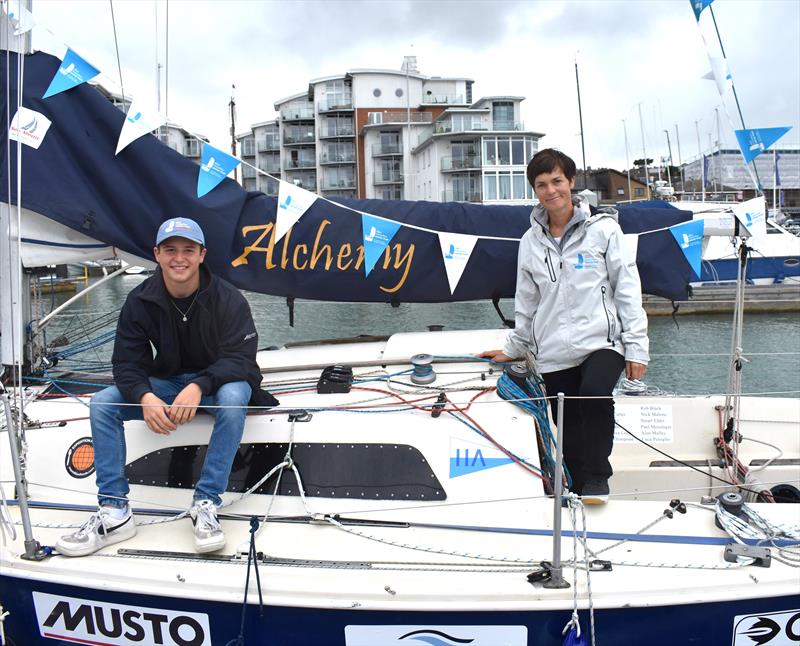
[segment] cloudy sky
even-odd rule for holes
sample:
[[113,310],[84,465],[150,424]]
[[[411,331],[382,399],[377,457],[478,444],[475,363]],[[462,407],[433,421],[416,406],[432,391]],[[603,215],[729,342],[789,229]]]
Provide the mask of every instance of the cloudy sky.
[[[688,0],[618,0],[561,2],[556,0],[360,0],[283,1],[112,0],[125,93],[155,94],[157,62],[168,64],[169,87],[161,93],[170,119],[209,137],[220,149],[229,146],[227,105],[234,85],[238,116],[237,132],[274,117],[273,101],[307,89],[308,80],[357,68],[400,69],[404,55],[415,55],[422,75],[474,78],[474,97],[502,94],[526,96],[522,110],[526,128],[546,133],[543,145],[556,146],[580,160],[580,140],[574,64],[579,64],[587,165],[624,168],[626,157],[622,122],[626,122],[631,160],[642,156],[641,108],[648,157],[667,156],[665,129],[669,131],[674,161],[678,163],[677,126],[683,162],[698,155],[697,120],[701,147],[706,150],[718,139],[714,111],[721,103],[714,82],[700,78],[710,69],[703,41]],[[715,0],[713,7],[747,127],[793,126],[781,144],[800,144],[800,3],[795,0]],[[119,78],[110,2],[103,0],[33,0],[33,16],[41,25],[34,34],[34,47],[60,55],[67,44],[102,71],[101,83],[118,88]],[[735,146],[735,138],[721,109],[722,146]],[[740,128],[733,102],[730,116]]]

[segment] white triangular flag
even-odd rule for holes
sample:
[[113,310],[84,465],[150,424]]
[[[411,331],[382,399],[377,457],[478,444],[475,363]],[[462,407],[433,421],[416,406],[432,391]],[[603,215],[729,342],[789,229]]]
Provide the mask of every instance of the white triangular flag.
[[766,204],[764,196],[760,196],[741,203],[734,204],[732,207],[733,212],[736,217],[750,234],[752,236],[766,235]]
[[165,123],[166,119],[161,115],[155,106],[149,103],[145,103],[132,99],[131,104],[123,124],[120,134],[115,154],[117,154],[132,142],[146,134],[151,133]]
[[719,91],[720,95],[724,97],[734,84],[725,57],[709,57],[710,62],[712,69],[712,75]]
[[438,232],[439,239],[451,293],[453,294],[458,284],[476,243],[479,237],[473,235],[444,232]]
[[13,35],[18,36],[24,34],[31,30],[36,24],[32,14],[27,9],[24,5],[22,0],[8,0],[3,6],[14,29]]
[[300,187],[285,181],[280,181],[279,186],[278,200],[275,229],[275,242],[277,243],[300,218],[317,198],[315,194]]

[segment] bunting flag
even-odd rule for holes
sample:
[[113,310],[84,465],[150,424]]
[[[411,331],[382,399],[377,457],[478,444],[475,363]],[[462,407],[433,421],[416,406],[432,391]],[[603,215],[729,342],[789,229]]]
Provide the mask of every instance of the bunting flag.
[[709,166],[710,159],[707,155],[703,155],[703,160],[702,181],[702,185],[705,186],[708,184],[708,180]]
[[702,11],[711,4],[714,0],[690,0],[690,3],[694,12],[696,19],[699,21]]
[[766,235],[766,201],[764,196],[760,196],[744,202],[733,205],[732,209],[735,216],[752,236]]
[[53,77],[50,84],[42,98],[46,99],[51,96],[70,89],[90,80],[99,74],[99,70],[68,48],[65,56],[59,68]]
[[741,152],[746,163],[749,163],[759,155],[766,151],[769,147],[789,131],[792,127],[777,127],[775,128],[745,129],[735,130],[735,134],[737,138]]
[[275,242],[277,243],[302,216],[317,198],[315,194],[291,183],[280,180],[279,187],[275,229]]
[[201,164],[198,175],[197,188],[197,197],[202,197],[211,191],[231,172],[242,162],[240,160],[218,149],[207,143],[203,145]]
[[623,250],[625,261],[629,263],[632,262],[636,263],[638,248],[639,234],[631,233],[633,234],[623,234]]
[[709,56],[709,60],[712,68],[710,73],[703,77],[715,81],[719,93],[723,98],[733,87],[733,80],[725,58],[723,57],[713,57]]
[[20,106],[17,112],[14,116],[10,125],[9,135],[10,139],[20,142],[33,148],[38,149],[44,138],[52,122],[42,114],[22,106]]
[[390,221],[372,216],[361,212],[363,240],[365,276],[368,276],[374,267],[383,252],[401,225],[399,222]]
[[673,226],[669,229],[685,256],[696,276],[699,279],[701,275],[702,251],[702,245],[704,229],[704,223],[702,219],[698,219],[678,224]]
[[478,239],[475,235],[444,232],[438,232],[438,236],[441,248],[451,294],[454,293]]
[[6,13],[11,24],[14,29],[13,36],[19,36],[31,30],[36,24],[32,14],[27,9],[24,5],[22,0],[8,0],[3,3],[3,8]]
[[118,140],[115,154],[117,154],[132,142],[141,137],[154,131],[164,124],[166,120],[158,111],[154,106],[143,106],[137,99],[132,99],[126,118],[123,122],[123,126]]

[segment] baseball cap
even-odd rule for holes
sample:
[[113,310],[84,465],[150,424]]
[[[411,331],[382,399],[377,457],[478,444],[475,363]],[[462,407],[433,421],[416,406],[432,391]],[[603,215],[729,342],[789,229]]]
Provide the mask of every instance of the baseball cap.
[[205,241],[203,232],[198,223],[193,220],[188,218],[179,217],[169,219],[163,222],[160,226],[157,235],[156,242],[156,246],[160,245],[163,241],[171,237],[181,237],[205,246]]

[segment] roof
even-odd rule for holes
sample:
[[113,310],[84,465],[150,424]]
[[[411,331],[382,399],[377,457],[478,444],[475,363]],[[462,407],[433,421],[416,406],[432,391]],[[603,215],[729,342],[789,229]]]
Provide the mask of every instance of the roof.
[[307,92],[299,92],[301,93],[294,94],[279,100],[275,101],[274,105],[274,109],[279,112],[279,106],[293,100],[301,98],[307,99]]

